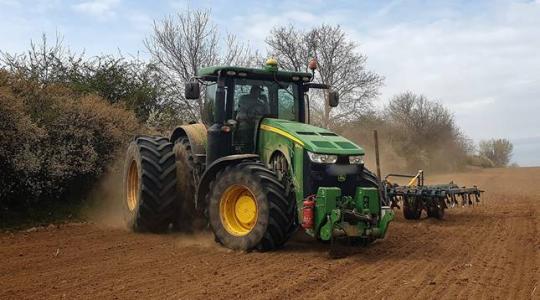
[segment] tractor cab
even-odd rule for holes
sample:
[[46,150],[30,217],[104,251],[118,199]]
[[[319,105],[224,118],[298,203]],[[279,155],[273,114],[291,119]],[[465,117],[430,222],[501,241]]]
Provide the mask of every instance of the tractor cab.
[[[232,129],[232,149],[231,154],[248,153],[254,153],[255,130],[259,121],[264,117],[268,117],[300,122],[306,121],[304,106],[303,86],[289,79],[288,81],[279,81],[268,78],[253,79],[235,75],[228,75],[225,80],[225,123]],[[216,102],[217,82],[207,81],[204,93],[204,105],[203,122],[210,126],[216,122],[216,109],[220,107]],[[228,74],[234,74],[230,70]]]
[[[277,69],[277,61],[270,58],[263,69],[222,66],[209,67],[200,69],[194,80],[186,84],[186,99],[198,99],[203,93],[203,111],[202,120],[221,146],[219,153],[207,153],[207,164],[212,163],[215,159],[227,155],[251,153],[257,153],[258,128],[262,119],[271,118],[302,123],[309,123],[309,98],[307,94],[310,88],[329,89],[327,85],[311,83],[313,77],[313,73],[281,71]],[[338,99],[337,93],[331,92],[327,95],[336,106]],[[201,85],[203,89],[202,94],[200,89]]]

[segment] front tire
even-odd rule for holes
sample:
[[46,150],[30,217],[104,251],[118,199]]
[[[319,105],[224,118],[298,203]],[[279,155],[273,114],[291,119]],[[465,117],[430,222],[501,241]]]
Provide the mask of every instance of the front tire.
[[290,205],[285,197],[285,189],[278,179],[275,173],[266,168],[262,163],[253,161],[243,161],[237,164],[229,166],[219,173],[211,184],[208,196],[210,224],[218,242],[229,248],[237,250],[245,250],[258,249],[263,251],[276,249],[284,244],[289,238],[288,232],[294,219],[294,214],[291,215]]
[[143,136],[130,143],[126,155],[124,171],[124,194],[122,203],[124,219],[128,227],[133,230],[139,232],[149,231],[158,233],[167,231],[176,213],[175,199],[176,195],[176,179],[174,154],[172,150],[172,145],[167,138]]

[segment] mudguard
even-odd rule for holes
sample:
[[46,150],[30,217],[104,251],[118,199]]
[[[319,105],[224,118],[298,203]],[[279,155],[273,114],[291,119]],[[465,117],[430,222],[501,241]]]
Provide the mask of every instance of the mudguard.
[[169,140],[172,144],[178,139],[182,137],[187,137],[189,140],[193,154],[198,155],[206,155],[207,135],[207,130],[205,125],[201,123],[194,123],[196,124],[183,125],[176,127],[172,132]]

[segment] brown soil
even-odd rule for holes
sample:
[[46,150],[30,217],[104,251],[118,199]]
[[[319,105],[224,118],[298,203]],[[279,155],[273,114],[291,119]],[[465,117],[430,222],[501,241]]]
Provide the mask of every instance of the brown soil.
[[540,168],[519,168],[486,170],[432,177],[432,181],[443,182],[453,179],[460,184],[476,184],[487,190],[482,206],[449,209],[444,220],[423,219],[419,221],[405,221],[399,211],[397,220],[391,225],[388,237],[365,248],[347,248],[344,259],[329,259],[327,246],[302,237],[296,237],[282,250],[269,253],[237,253],[217,246],[208,232],[193,236],[133,234],[123,230],[98,224],[71,224],[21,232],[0,234],[0,299],[43,298],[96,298],[100,299],[121,298],[310,298],[435,298],[450,299],[463,298],[540,299],[540,248],[539,217],[540,193]]

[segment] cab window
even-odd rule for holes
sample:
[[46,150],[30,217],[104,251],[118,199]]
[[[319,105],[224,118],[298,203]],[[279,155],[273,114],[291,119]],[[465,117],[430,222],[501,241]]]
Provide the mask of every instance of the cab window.
[[293,121],[298,120],[298,92],[294,85],[290,84],[286,85],[287,84],[282,83],[279,87],[277,91],[278,105],[277,104],[278,114],[278,118],[283,119],[289,120]]
[[242,79],[236,78],[234,86],[234,94],[233,117],[248,118],[250,119],[260,117],[264,115],[269,115],[277,118],[295,121],[300,120],[298,115],[299,95],[297,84],[285,82],[278,82],[270,80],[260,80]]
[[203,113],[202,117],[203,123],[208,124],[208,125],[214,123],[215,119],[214,113],[215,101],[215,99],[217,86],[218,85],[214,82],[207,85],[206,84],[205,91],[205,100],[203,104],[204,106]]

